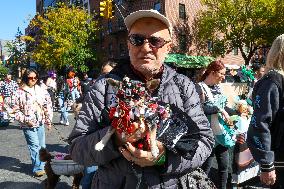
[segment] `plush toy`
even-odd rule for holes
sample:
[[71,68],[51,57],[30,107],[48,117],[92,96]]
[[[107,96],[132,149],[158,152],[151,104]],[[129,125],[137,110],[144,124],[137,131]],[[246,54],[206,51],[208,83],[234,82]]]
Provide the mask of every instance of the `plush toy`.
[[250,123],[250,119],[252,112],[252,108],[248,105],[247,101],[243,100],[237,100],[235,103],[235,108],[237,112],[239,115],[230,116],[235,124],[236,129],[237,127],[237,131],[240,135],[240,133],[246,133],[248,129]]
[[[113,79],[107,79],[108,84],[116,90],[115,94],[109,108],[109,117],[112,127],[102,139],[99,143],[96,144],[95,149],[99,151],[103,149],[106,144],[115,130],[121,134],[122,139],[127,138],[135,134],[138,138],[146,131],[148,134],[140,140],[134,143],[133,145],[140,149],[146,150],[150,150],[154,157],[158,157],[159,153],[159,150],[156,143],[156,138],[171,149],[175,146],[176,142],[187,132],[186,119],[181,112],[179,118],[173,115],[172,106],[158,101],[157,98],[151,97],[152,92],[159,86],[160,80],[156,79],[144,83],[137,81],[130,80],[128,77],[124,77],[122,81],[118,81]],[[179,110],[174,112],[179,113]]]

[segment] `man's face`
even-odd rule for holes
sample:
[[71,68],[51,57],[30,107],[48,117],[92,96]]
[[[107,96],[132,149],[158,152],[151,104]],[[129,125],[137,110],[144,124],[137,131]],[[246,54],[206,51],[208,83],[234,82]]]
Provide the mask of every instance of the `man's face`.
[[[143,18],[136,21],[132,26],[129,33],[129,36],[134,35],[142,37],[146,37],[147,38],[142,45],[132,45],[128,39],[128,46],[131,63],[135,69],[139,71],[143,74],[154,73],[158,72],[164,60],[170,49],[171,43],[169,42],[171,39],[169,31],[166,25],[160,21],[156,19],[152,18]],[[153,38],[149,40],[150,37],[154,37],[159,38],[165,41],[164,45],[157,49],[153,44]]]

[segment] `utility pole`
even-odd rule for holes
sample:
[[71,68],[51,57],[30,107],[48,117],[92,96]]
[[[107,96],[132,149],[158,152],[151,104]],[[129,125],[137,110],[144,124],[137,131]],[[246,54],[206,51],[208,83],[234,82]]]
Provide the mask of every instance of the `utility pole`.
[[2,41],[0,39],[0,46],[1,52],[0,50],[1,55],[0,53],[0,59],[2,63],[3,60],[3,54],[2,45]]

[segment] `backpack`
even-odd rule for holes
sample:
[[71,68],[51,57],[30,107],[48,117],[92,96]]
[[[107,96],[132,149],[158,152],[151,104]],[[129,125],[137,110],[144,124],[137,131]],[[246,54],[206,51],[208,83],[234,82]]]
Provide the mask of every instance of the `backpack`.
[[[279,90],[279,109],[276,114],[274,119],[270,127],[271,139],[271,148],[274,152],[275,153],[275,157],[277,160],[277,156],[284,152],[284,122],[284,95],[283,90],[284,86],[284,78],[281,74],[276,71],[272,71],[274,70],[268,72],[261,80],[269,80],[276,84]],[[257,95],[255,93],[258,89],[259,87],[258,82],[255,86],[253,94],[253,96]]]

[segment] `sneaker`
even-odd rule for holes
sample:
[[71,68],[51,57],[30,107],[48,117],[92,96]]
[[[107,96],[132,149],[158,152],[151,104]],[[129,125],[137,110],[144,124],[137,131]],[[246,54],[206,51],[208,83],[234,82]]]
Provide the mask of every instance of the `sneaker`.
[[35,178],[36,177],[40,177],[46,174],[44,170],[41,170],[34,173]]
[[64,124],[67,126],[69,126],[69,122],[68,121]]
[[62,119],[60,122],[60,124],[62,124],[63,126],[64,123]]

